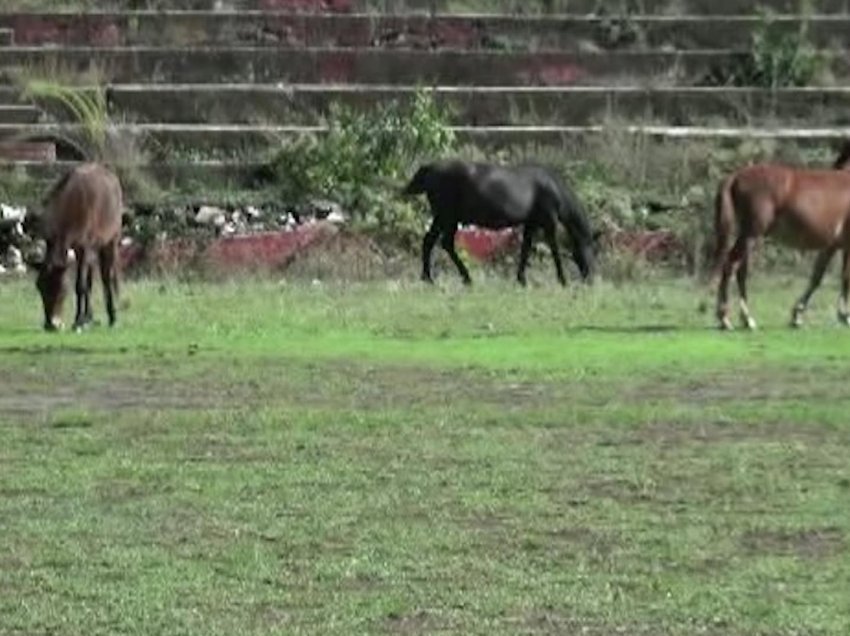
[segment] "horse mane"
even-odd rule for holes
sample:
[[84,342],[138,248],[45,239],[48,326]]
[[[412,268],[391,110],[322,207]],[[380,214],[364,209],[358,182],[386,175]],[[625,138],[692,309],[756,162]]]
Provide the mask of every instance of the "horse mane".
[[560,211],[562,220],[567,223],[571,232],[586,240],[592,240],[593,234],[587,213],[581,201],[572,188],[568,186],[560,174],[551,168],[540,164],[526,164],[530,167],[545,175],[560,196],[562,207]]

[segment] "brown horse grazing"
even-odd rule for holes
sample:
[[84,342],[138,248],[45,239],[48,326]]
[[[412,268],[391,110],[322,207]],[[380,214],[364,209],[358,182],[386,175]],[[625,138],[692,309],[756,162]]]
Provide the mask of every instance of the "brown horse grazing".
[[[753,329],[757,326],[747,306],[747,287],[748,261],[755,242],[761,236],[772,235],[781,242],[801,250],[819,250],[808,287],[792,308],[791,326],[799,327],[811,297],[820,284],[828,264],[837,251],[842,250],[842,279],[838,315],[839,321],[850,327],[848,295],[850,288],[850,172],[844,169],[850,161],[850,142],[845,145],[832,170],[798,169],[779,165],[761,164],[742,168],[723,181],[717,193],[715,207],[716,261],[714,276],[720,273],[717,303],[717,317],[722,329],[733,328],[728,316],[728,287],[731,276],[736,275],[740,299],[741,321],[746,328]],[[732,238],[737,226],[737,237],[733,245]]]
[[109,324],[114,325],[116,318],[115,308],[118,289],[118,253],[122,224],[122,190],[117,176],[104,166],[94,163],[86,163],[73,168],[58,181],[49,192],[45,200],[45,208],[37,223],[39,233],[46,242],[44,258],[40,264],[36,285],[41,295],[44,311],[44,329],[52,331],[62,327],[61,312],[65,294],[64,277],[68,264],[68,250],[74,249],[77,264],[76,281],[77,306],[74,328],[81,329],[92,321],[91,296],[94,257],[98,259],[103,285]]

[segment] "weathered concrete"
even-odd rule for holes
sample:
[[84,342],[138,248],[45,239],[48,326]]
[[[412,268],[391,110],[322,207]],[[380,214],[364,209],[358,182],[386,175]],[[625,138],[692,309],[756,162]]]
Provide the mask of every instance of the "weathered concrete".
[[6,28],[0,28],[0,46],[8,46],[14,43],[14,33],[12,29]]
[[[540,87],[438,87],[433,90],[437,102],[448,109],[456,123],[466,125],[561,124],[581,125],[598,122],[608,117],[666,122],[672,125],[686,125],[719,118],[729,123],[748,124],[762,119],[808,121],[821,126],[850,124],[850,87],[766,90],[742,88]],[[331,103],[342,103],[365,111],[390,100],[409,101],[418,89],[412,86],[234,85],[114,85],[109,88],[110,109],[117,114],[125,114],[138,121],[170,123],[257,123],[312,124],[328,113]],[[5,98],[0,89],[0,103]]]
[[[194,10],[255,10],[308,13],[346,13],[362,11],[372,11],[386,13],[429,13],[433,11],[443,12],[456,10],[458,3],[452,0],[209,0],[138,0],[132,3],[134,9],[160,9],[164,8]],[[800,11],[800,0],[760,0],[757,4],[751,0],[682,0],[675,3],[676,9],[684,13],[715,15],[729,15],[752,14],[757,7],[766,7],[776,12],[794,14]],[[552,13],[591,14],[606,6],[598,0],[526,0],[521,5],[514,0],[487,0],[479,3],[478,9],[500,14],[511,10],[527,14]],[[850,9],[849,0],[818,0],[813,8],[820,14],[847,13]],[[667,15],[671,10],[671,0],[642,0],[640,7],[645,13]],[[117,0],[86,0],[86,9],[116,10],[127,6]],[[0,13],[14,11],[21,6],[16,0],[7,0],[0,7]],[[613,7],[608,13],[617,13],[619,2],[612,2]]]
[[[366,47],[427,49],[439,48],[509,50],[585,50],[589,48],[668,47],[679,49],[737,49],[746,46],[761,18],[757,16],[707,17],[702,16],[633,16],[627,20],[633,36],[623,37],[609,18],[587,16],[557,17],[525,17],[498,15],[443,16],[411,15],[404,16],[360,14],[345,15],[275,14],[260,12],[196,12],[168,11],[127,13],[38,13],[0,14],[0,27],[14,30],[16,44],[23,46],[54,44],[70,46],[199,46]],[[850,16],[813,16],[807,20],[810,40],[821,45],[845,45],[850,31]],[[776,17],[776,24],[790,32],[800,28],[801,20],[794,16]]]
[[[202,152],[231,153],[235,155],[254,156],[256,152],[267,149],[272,138],[277,140],[308,134],[322,134],[322,127],[227,125],[216,126],[200,125],[133,124],[121,127],[141,135],[156,148],[190,149]],[[642,135],[656,138],[725,140],[735,142],[745,139],[763,139],[792,140],[803,143],[820,143],[850,138],[850,127],[814,128],[767,128],[630,125],[619,128],[624,133]],[[539,145],[562,147],[566,141],[598,134],[611,129],[600,125],[587,126],[558,126],[458,127],[454,129],[461,142],[471,142],[483,147],[494,147],[533,143]],[[51,133],[67,135],[77,131],[80,126],[53,124],[15,125],[0,125],[0,138],[13,134],[21,138],[29,136],[44,136]]]
[[[270,83],[274,82],[315,83],[482,85],[560,85],[634,83],[636,76],[669,82],[672,74],[687,83],[697,83],[712,70],[737,63],[743,54],[719,51],[574,53],[570,52],[528,53],[442,51],[437,52],[340,49],[198,48],[187,49],[74,47],[59,50],[34,47],[9,47],[0,49],[0,71],[20,67],[58,67],[84,72],[93,65],[105,71],[108,81],[119,83],[139,82],[160,83]],[[845,75],[847,60],[837,56],[831,60],[836,75]]]
[[13,124],[27,124],[36,122],[40,119],[41,111],[35,107],[24,105],[11,105],[0,103],[0,123]]
[[[145,167],[145,171],[158,183],[165,187],[184,186],[194,183],[212,183],[244,188],[249,186],[261,164],[249,162],[231,162],[211,160],[207,161],[177,162],[167,163],[157,162]],[[74,161],[60,161],[34,159],[17,162],[16,166],[27,178],[47,184],[78,163]],[[176,196],[168,198],[170,202],[180,203],[181,199]],[[253,203],[263,202],[258,199]]]
[[[36,162],[48,164],[56,160],[56,145],[48,142],[4,140],[3,133],[4,132],[0,131],[0,160],[19,162]],[[17,125],[6,125],[0,124],[0,128],[6,127],[7,130],[15,130]]]

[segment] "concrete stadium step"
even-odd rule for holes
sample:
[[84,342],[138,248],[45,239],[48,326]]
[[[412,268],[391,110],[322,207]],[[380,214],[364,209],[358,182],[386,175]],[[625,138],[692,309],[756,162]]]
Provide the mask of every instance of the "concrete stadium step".
[[[601,9],[609,14],[624,13],[617,3],[606,11],[605,4],[597,0],[526,0],[484,0],[460,3],[455,0],[134,0],[67,0],[62,7],[71,12],[81,10],[154,10],[173,9],[211,11],[257,10],[296,13],[349,13],[353,12],[410,13],[453,12],[474,10],[482,12],[536,14],[570,13],[579,15],[597,13]],[[780,13],[795,14],[800,12],[800,0],[762,0],[756,3],[751,0],[679,0],[672,4],[670,0],[643,0],[640,4],[641,12],[648,14],[668,15],[674,12],[682,14],[731,15],[752,15],[760,7]],[[848,0],[818,0],[812,11],[821,14],[849,13],[850,7]],[[17,0],[6,0],[0,8],[0,13],[20,11],[29,7],[31,3]]]
[[0,132],[0,162],[12,162],[16,164],[22,162],[26,163],[31,162],[50,163],[56,160],[57,153],[56,144],[50,142],[38,141],[25,141],[5,140]]
[[[753,30],[763,19],[757,16],[699,17],[693,16],[629,16],[628,25],[632,35],[625,38],[618,26],[607,17],[579,16],[522,17],[513,15],[405,16],[358,14],[347,15],[273,14],[261,12],[196,12],[162,11],[115,13],[40,13],[0,14],[0,29],[12,29],[18,46],[161,46],[166,47],[189,46],[356,47],[362,48],[496,50],[520,51],[610,49],[639,44],[642,48],[699,49],[739,48],[749,42]],[[850,15],[842,16],[813,16],[806,21],[809,37],[817,45],[830,46],[847,42],[850,29]],[[790,32],[798,30],[802,22],[798,15],[775,18],[778,25]]]
[[38,122],[41,117],[41,110],[33,106],[25,105],[6,104],[0,103],[0,123],[11,124],[28,124]]
[[[0,74],[18,69],[62,69],[81,72],[94,68],[101,69],[105,82],[120,83],[140,82],[149,83],[331,83],[474,85],[593,85],[634,84],[636,75],[658,83],[701,84],[710,73],[740,64],[746,53],[714,50],[673,52],[585,52],[527,53],[443,51],[433,52],[402,50],[226,48],[119,48],[73,47],[58,49],[14,46],[0,49]],[[836,54],[829,58],[832,71],[839,78],[847,75],[848,59]]]
[[[453,121],[466,125],[559,124],[584,125],[612,117],[664,121],[672,125],[695,124],[712,118],[744,124],[762,119],[808,121],[830,126],[850,124],[850,87],[769,89],[736,88],[552,87],[462,87],[441,86],[431,89],[436,101],[450,112]],[[137,121],[167,123],[264,123],[311,124],[328,114],[332,103],[340,103],[365,111],[394,100],[404,103],[410,101],[419,89],[414,86],[316,85],[156,85],[118,85],[109,86],[110,111]],[[8,98],[0,88],[0,102]]]
[[[218,184],[222,187],[228,186],[240,188],[249,187],[262,163],[210,160],[188,162],[159,162],[143,166],[143,170],[163,186],[190,186],[197,183]],[[25,178],[38,182],[43,182],[46,187],[50,182],[66,172],[70,168],[79,162],[74,161],[50,160],[23,160],[15,162],[15,167]],[[199,198],[196,194],[191,202],[197,203]]]
[[[527,144],[546,146],[561,146],[568,141],[615,131],[625,134],[671,139],[700,139],[737,141],[757,139],[768,139],[806,143],[820,143],[850,138],[850,127],[808,128],[701,127],[697,126],[627,125],[613,128],[605,125],[586,126],[485,126],[477,127],[461,126],[453,128],[460,142],[473,144],[483,147],[498,147]],[[137,135],[163,155],[187,149],[196,154],[210,153],[220,156],[256,156],[256,152],[265,152],[269,147],[306,134],[322,134],[325,129],[320,126],[291,126],[124,124],[116,127],[124,134]],[[0,125],[0,139],[13,136],[23,140],[34,137],[45,138],[52,134],[68,137],[80,133],[80,125],[66,124]]]

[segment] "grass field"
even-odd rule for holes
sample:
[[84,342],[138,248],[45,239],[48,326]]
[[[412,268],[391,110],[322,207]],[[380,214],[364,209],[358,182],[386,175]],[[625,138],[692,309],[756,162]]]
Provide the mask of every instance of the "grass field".
[[37,297],[30,281],[0,284],[0,634],[592,634],[843,635],[850,632],[850,334],[834,321],[834,280],[816,296],[806,329],[786,329],[790,304],[803,287],[803,278],[755,277],[752,305],[763,329],[756,333],[720,334],[697,305],[708,296],[686,279],[654,279],[622,289],[603,282],[591,290],[544,285],[524,290],[502,281],[483,281],[469,292],[447,281],[436,290],[398,281],[345,286],[247,281],[213,284],[150,280],[124,285],[129,305],[115,331],[97,327],[84,334],[42,334]]

